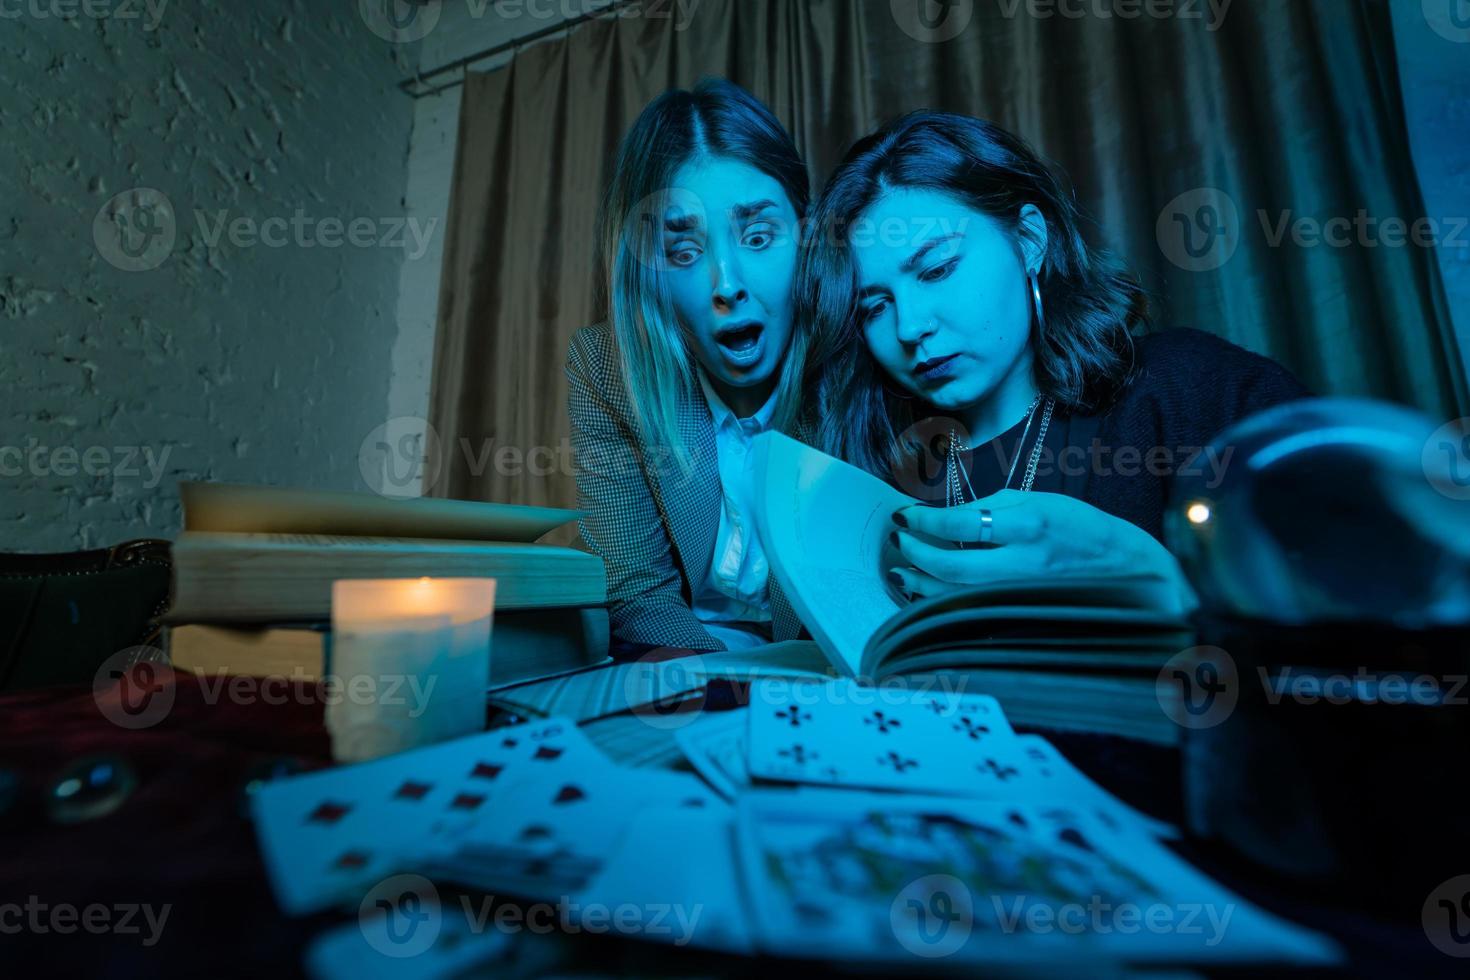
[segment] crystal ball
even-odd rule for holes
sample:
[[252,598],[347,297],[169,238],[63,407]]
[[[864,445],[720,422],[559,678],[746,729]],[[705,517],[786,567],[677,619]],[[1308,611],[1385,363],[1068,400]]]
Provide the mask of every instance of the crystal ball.
[[1203,612],[1290,624],[1365,621],[1412,629],[1470,624],[1470,418],[1439,425],[1417,411],[1382,401],[1352,398],[1312,398],[1282,404],[1234,423],[1216,437],[1194,466],[1180,470],[1165,518],[1165,539],[1199,596]]

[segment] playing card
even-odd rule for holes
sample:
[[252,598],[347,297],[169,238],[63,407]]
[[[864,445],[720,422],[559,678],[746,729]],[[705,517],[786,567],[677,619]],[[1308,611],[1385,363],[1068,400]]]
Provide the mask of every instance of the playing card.
[[[698,811],[660,807],[643,809],[600,874],[579,898],[579,909],[605,920],[610,910],[629,907],[637,911],[623,931],[638,938],[734,953],[754,952],[736,864],[733,811],[721,807]],[[688,841],[693,845],[682,849],[677,860],[651,860],[651,856],[665,853],[671,841]]]
[[748,758],[751,775],[761,779],[826,785],[974,795],[1012,795],[1013,787],[1037,781],[998,702],[985,695],[961,695],[890,688],[865,688],[847,680],[822,685],[768,680],[752,684]]
[[430,871],[435,875],[481,889],[505,891],[522,897],[551,900],[579,894],[600,870],[640,811],[647,806],[658,806],[696,813],[708,810],[728,811],[728,806],[695,776],[683,773],[616,767],[605,763],[595,767],[567,767],[528,774],[525,779],[507,786],[501,798],[512,803],[490,809],[481,819],[439,839]]
[[1111,829],[1120,832],[1139,831],[1163,839],[1176,839],[1180,835],[1177,827],[1136,810],[1091,780],[1064,757],[1050,742],[1040,735],[1027,734],[1016,736],[1028,763],[1035,766],[1044,785],[1049,784],[1058,787],[1045,793],[1048,799],[1039,802],[1054,802],[1066,799],[1073,800]]
[[504,957],[514,938],[505,931],[473,929],[459,910],[451,907],[436,909],[414,932],[394,932],[389,925],[366,920],[332,929],[314,940],[306,952],[306,969],[315,980],[449,980]]
[[333,768],[267,784],[253,795],[252,806],[260,847],[280,905],[289,914],[302,914],[359,897],[364,889],[387,876],[412,866],[418,854],[430,849],[433,841],[481,818],[506,785],[557,764],[592,770],[606,762],[567,719],[549,719],[481,734],[363,764]]
[[675,732],[677,744],[696,771],[718,792],[728,800],[733,800],[740,790],[751,785],[746,759],[748,710],[736,710],[710,714],[696,722]]
[[1262,960],[1332,961],[1331,944],[1253,908],[1145,837],[1116,834],[1086,815],[1049,813],[1042,807],[988,801],[816,789],[790,792],[757,789],[742,795],[737,813],[737,840],[759,949],[775,954],[879,962],[895,961],[1001,965],[1046,962],[1049,972],[1094,973],[1093,967],[1111,962]]

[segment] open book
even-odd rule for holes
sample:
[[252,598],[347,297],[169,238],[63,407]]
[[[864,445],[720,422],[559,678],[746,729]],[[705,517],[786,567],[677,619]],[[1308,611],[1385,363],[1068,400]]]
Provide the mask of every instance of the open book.
[[1056,577],[988,582],[909,603],[886,582],[886,570],[907,562],[888,543],[894,510],[918,502],[871,475],[778,433],[759,436],[755,450],[757,501],[754,518],[773,573],[831,664],[842,674],[878,681],[893,675],[995,667],[1155,673],[1167,659],[1194,642],[1173,584],[1158,576]]

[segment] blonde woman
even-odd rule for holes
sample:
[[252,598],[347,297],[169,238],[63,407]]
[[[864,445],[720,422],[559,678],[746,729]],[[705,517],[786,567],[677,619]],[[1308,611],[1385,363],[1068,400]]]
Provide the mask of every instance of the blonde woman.
[[771,577],[751,520],[750,443],[761,431],[796,431],[806,339],[794,326],[792,289],[809,189],[808,172],[788,134],[767,107],[728,80],[706,80],[690,91],[669,91],[646,106],[621,145],[601,216],[601,246],[608,314],[605,322],[580,330],[571,341],[566,368],[583,539],[607,563],[612,633],[625,642],[703,650],[735,649],[797,636],[801,625]]

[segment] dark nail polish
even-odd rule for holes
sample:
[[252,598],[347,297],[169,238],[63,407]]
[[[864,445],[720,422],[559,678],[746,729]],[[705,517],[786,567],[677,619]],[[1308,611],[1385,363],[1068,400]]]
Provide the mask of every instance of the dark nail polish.
[[892,521],[900,527],[906,528],[909,527],[909,523],[902,511],[895,511],[892,516]]
[[899,547],[898,531],[892,531],[888,537],[888,541],[891,546],[896,549]]
[[904,588],[904,580],[895,570],[890,570],[886,573],[886,577],[889,583],[900,588]]

